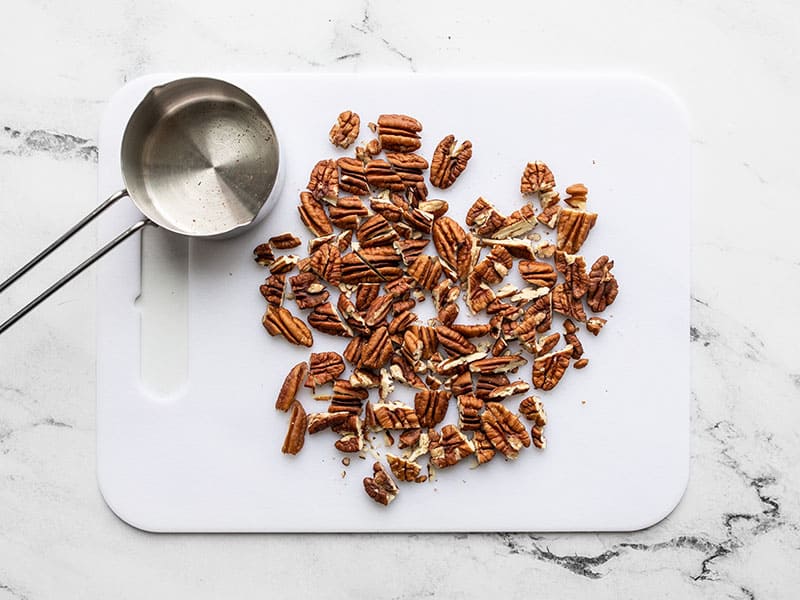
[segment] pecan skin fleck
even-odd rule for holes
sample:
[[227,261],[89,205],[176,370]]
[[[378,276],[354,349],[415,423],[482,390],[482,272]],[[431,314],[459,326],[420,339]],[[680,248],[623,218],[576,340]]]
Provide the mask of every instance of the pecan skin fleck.
[[307,429],[307,417],[305,411],[300,403],[295,400],[291,405],[291,411],[288,429],[282,447],[282,453],[287,454],[295,455],[300,452],[304,445],[306,429]]
[[286,376],[276,400],[275,408],[284,412],[288,410],[296,399],[296,395],[303,381],[306,377],[308,370],[308,366],[306,362],[302,362],[295,365]]
[[357,139],[360,132],[360,118],[358,114],[348,110],[339,114],[336,122],[331,129],[329,135],[330,142],[336,146],[346,149]]

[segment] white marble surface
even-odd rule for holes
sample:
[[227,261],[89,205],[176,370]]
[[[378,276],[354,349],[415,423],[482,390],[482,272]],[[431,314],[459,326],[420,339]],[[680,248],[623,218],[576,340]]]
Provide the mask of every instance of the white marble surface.
[[[82,276],[0,340],[0,599],[93,598],[343,597],[405,598],[535,594],[540,597],[794,598],[800,586],[800,436],[798,430],[800,379],[795,312],[800,290],[800,251],[793,229],[800,214],[791,184],[800,147],[797,101],[800,91],[800,6],[793,2],[590,2],[501,5],[472,2],[294,3],[120,0],[78,3],[30,0],[3,7],[0,41],[0,273],[4,276],[95,204],[97,124],[108,96],[128,79],[153,71],[430,71],[449,70],[622,71],[646,74],[670,85],[685,101],[691,113],[694,159],[693,263],[693,440],[691,481],[684,500],[668,520],[636,534],[568,535],[389,535],[385,536],[199,535],[160,536],[141,533],[120,522],[104,505],[95,483],[94,408],[94,280]],[[0,299],[0,314],[5,315],[96,244],[91,233],[71,243],[64,253]]]

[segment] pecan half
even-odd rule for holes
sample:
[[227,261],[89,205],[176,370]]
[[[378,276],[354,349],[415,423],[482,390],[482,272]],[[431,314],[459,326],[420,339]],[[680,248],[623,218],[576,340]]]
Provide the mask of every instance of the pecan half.
[[384,326],[374,330],[362,346],[360,366],[377,370],[381,368],[389,359],[394,351],[388,333],[388,328]]
[[535,161],[527,164],[522,176],[520,184],[520,190],[521,194],[526,195],[543,192],[548,192],[554,189],[556,184],[553,173],[547,165],[541,161]]
[[254,260],[261,265],[267,267],[271,265],[275,258],[270,243],[261,243],[253,250]]
[[[341,265],[342,265],[341,278],[341,282],[347,284],[352,284],[368,282],[378,283],[384,280],[380,273],[364,260],[362,259],[361,255],[355,252],[351,252],[342,256]],[[398,269],[399,274],[401,269]]]
[[515,370],[528,362],[521,354],[510,354],[508,355],[483,358],[470,363],[469,367],[471,372],[486,373],[504,373]]
[[468,227],[478,235],[484,237],[489,237],[503,225],[505,221],[505,217],[498,212],[494,206],[482,197],[479,197],[468,210],[465,221]]
[[555,270],[550,264],[534,260],[523,260],[519,262],[518,267],[520,274],[526,282],[538,287],[553,287],[557,280],[557,275]]
[[412,186],[420,182],[424,182],[423,171],[428,168],[428,161],[423,157],[419,155],[411,153],[386,153],[386,159],[391,165],[401,178],[407,187]]
[[302,221],[315,236],[325,236],[333,233],[333,227],[327,215],[323,206],[308,192],[301,192],[300,197],[300,204],[298,210]]
[[373,405],[374,414],[378,424],[384,429],[409,429],[416,428],[420,426],[419,420],[415,410],[411,407],[399,402],[391,402],[389,403],[378,403]]
[[345,366],[342,358],[337,352],[323,352],[310,354],[308,376],[304,387],[315,388],[333,381],[344,372]]
[[289,249],[299,247],[302,243],[300,239],[291,232],[285,232],[283,233],[269,238],[269,244],[278,249]]
[[615,277],[611,271],[614,265],[614,261],[609,259],[609,257],[604,255],[597,259],[593,265],[589,274],[589,285],[587,303],[593,312],[602,312],[615,300],[618,294],[618,283]]
[[276,307],[281,306],[284,298],[285,282],[285,274],[279,275],[272,275],[265,280],[265,283],[260,286],[260,291],[262,295],[269,304]]
[[379,115],[376,128],[381,147],[388,152],[400,152],[404,153],[416,151],[422,145],[418,133],[423,130],[420,122],[406,115],[393,114]]
[[337,160],[337,165],[339,168],[339,186],[342,191],[360,196],[369,194],[369,185],[367,179],[365,164],[359,159],[347,157],[342,157]]
[[587,330],[595,336],[597,336],[604,325],[607,321],[602,318],[593,316],[587,320],[586,325]]
[[415,398],[415,411],[419,421],[419,425],[423,427],[434,427],[444,419],[449,406],[450,392],[443,390],[434,391],[426,389],[416,393]]
[[478,465],[485,464],[494,458],[496,452],[493,446],[484,432],[480,430],[474,432],[473,445],[475,448],[475,452]]
[[306,362],[302,362],[295,365],[286,376],[277,397],[276,401],[275,408],[282,411],[287,411],[295,400],[298,391],[308,371],[308,366]]
[[576,298],[570,288],[565,284],[559,284],[552,289],[552,302],[553,310],[566,316],[577,320],[583,322],[587,320],[583,305],[581,298]]
[[364,477],[363,482],[365,491],[374,501],[385,506],[391,503],[396,497],[399,491],[397,485],[379,461],[373,464],[373,477]]
[[416,463],[394,455],[387,452],[387,461],[393,474],[401,481],[422,483],[428,478],[420,475],[420,466]]
[[531,440],[526,428],[522,422],[502,404],[494,402],[487,402],[485,411],[481,416],[482,429],[492,445],[507,458],[516,459],[521,448],[530,446]]
[[559,250],[555,252],[555,265],[559,272],[563,274],[567,285],[571,290],[575,298],[579,298],[586,294],[589,288],[590,283],[589,276],[586,271],[586,264],[583,256],[570,254],[564,252]]
[[349,147],[358,137],[360,130],[360,118],[358,114],[348,110],[339,114],[336,122],[331,129],[329,135],[330,142],[334,145],[345,149]]
[[357,388],[351,385],[348,380],[336,379],[333,384],[333,393],[328,412],[346,412],[357,415],[360,414],[364,403],[368,396],[368,390],[361,388]]
[[451,186],[465,169],[472,155],[472,143],[468,140],[464,141],[461,145],[457,147],[455,136],[451,134],[440,141],[435,150],[431,161],[430,180],[433,185],[441,189],[445,189]]
[[490,373],[481,373],[477,378],[475,388],[475,395],[482,400],[489,400],[492,392],[499,387],[505,386],[509,385],[510,381],[506,375],[501,373],[496,374]]
[[460,333],[446,326],[443,325],[434,327],[440,344],[446,349],[451,356],[462,356],[474,353],[477,349],[476,346]]
[[344,337],[351,337],[354,333],[343,322],[329,301],[314,308],[312,312],[307,316],[308,323],[311,327],[329,335]]
[[458,260],[458,252],[460,247],[467,243],[467,237],[466,233],[454,220],[446,216],[435,221],[432,227],[432,238],[437,251],[440,257],[455,270]]
[[584,184],[578,183],[567,187],[566,192],[569,195],[565,198],[565,202],[572,207],[581,210],[585,210],[587,201],[588,189]]
[[442,429],[441,434],[433,430],[429,430],[429,450],[431,458],[431,463],[438,468],[445,468],[455,464],[464,458],[474,453],[475,449],[470,441],[458,428],[451,424],[447,424]]
[[348,196],[339,198],[329,209],[329,215],[332,223],[341,229],[345,229],[354,230],[359,226],[360,218],[368,215],[368,211],[366,207],[358,196]]
[[376,283],[362,283],[357,285],[355,306],[358,311],[365,311],[369,306],[380,294],[380,285]]
[[479,430],[481,425],[480,414],[484,407],[484,402],[471,394],[463,394],[458,396],[457,400],[457,404],[459,419],[458,423],[460,428],[465,431],[475,431]]
[[295,400],[291,405],[291,412],[287,432],[281,449],[282,453],[296,455],[303,448],[307,424],[307,417],[305,411],[300,403]]
[[366,176],[368,184],[373,188],[382,190],[401,191],[405,190],[405,185],[399,174],[395,172],[391,165],[386,161],[379,159],[372,159],[366,165]]
[[569,208],[562,208],[558,217],[557,234],[557,248],[571,254],[576,254],[580,249],[597,220],[597,214],[589,212],[580,211]]
[[[403,275],[403,271],[399,264],[402,261],[400,255],[390,246],[380,246],[376,247],[363,248],[357,252],[359,257],[378,277],[377,281],[390,281],[398,278]],[[375,279],[363,279],[363,281],[376,281]],[[343,274],[343,281],[345,281]]]
[[281,335],[291,343],[297,345],[302,345],[310,348],[313,343],[313,337],[310,331],[303,321],[292,315],[290,311],[282,307],[269,306],[262,319],[262,324],[271,336]]
[[338,195],[338,174],[336,162],[332,159],[326,159],[318,162],[311,172],[307,188],[316,200],[320,200],[324,198],[331,199],[336,199]]
[[348,412],[324,412],[322,413],[313,413],[308,416],[308,424],[307,429],[309,434],[314,434],[329,428],[338,428],[343,425],[352,417]]
[[437,285],[442,273],[442,268],[439,260],[435,257],[423,254],[419,256],[409,265],[407,273],[411,277],[422,287],[426,289],[431,290]]
[[573,348],[569,345],[559,351],[550,353],[536,358],[533,363],[532,378],[533,384],[535,388],[548,391],[554,388],[559,382],[563,376],[569,364]]

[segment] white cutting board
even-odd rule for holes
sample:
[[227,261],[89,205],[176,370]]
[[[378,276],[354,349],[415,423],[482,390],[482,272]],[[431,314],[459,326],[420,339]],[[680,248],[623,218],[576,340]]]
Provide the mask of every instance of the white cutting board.
[[[146,323],[136,299],[140,292],[140,243],[133,239],[103,260],[98,273],[98,364],[97,383],[98,481],[111,510],[131,525],[151,531],[534,531],[636,530],[658,522],[676,506],[687,484],[689,466],[689,266],[690,158],[686,116],[671,93],[650,81],[625,77],[445,76],[355,75],[225,75],[261,102],[276,127],[283,152],[285,183],[273,213],[257,228],[234,240],[175,242],[188,250],[188,286],[168,288],[157,293],[178,301],[179,314]],[[295,207],[316,160],[343,155],[326,140],[337,113],[349,108],[362,116],[362,139],[370,135],[365,124],[382,113],[408,113],[424,123],[422,154],[429,158],[437,142],[448,133],[473,141],[474,155],[465,173],[450,190],[430,194],[447,200],[459,223],[475,198],[482,194],[506,214],[520,206],[519,177],[528,160],[544,159],[554,170],[559,189],[579,181],[590,187],[589,207],[601,215],[582,252],[590,263],[603,252],[615,259],[621,293],[605,316],[610,320],[598,338],[581,335],[591,365],[582,371],[570,370],[555,391],[542,394],[548,415],[546,451],[526,450],[515,463],[496,459],[481,469],[470,469],[471,460],[439,473],[436,482],[404,485],[397,500],[387,508],[374,503],[361,489],[373,461],[354,459],[345,476],[331,433],[310,437],[297,458],[279,453],[288,418],[272,405],[288,367],[307,357],[308,351],[267,335],[259,321],[266,305],[257,290],[267,272],[252,261],[251,249],[269,236],[289,229],[309,238]],[[132,81],[111,99],[100,133],[99,192],[101,199],[121,187],[119,145],[128,116],[150,87],[178,75],[154,75]],[[138,216],[128,201],[102,217],[100,239],[107,239]],[[315,350],[342,350],[344,341],[315,332]],[[159,393],[159,365],[173,369],[173,391]],[[142,346],[141,331],[152,332],[166,326],[168,340]],[[309,412],[325,408],[304,391],[301,400]],[[384,455],[383,439],[378,437],[376,449]],[[530,365],[519,373],[529,381]]]

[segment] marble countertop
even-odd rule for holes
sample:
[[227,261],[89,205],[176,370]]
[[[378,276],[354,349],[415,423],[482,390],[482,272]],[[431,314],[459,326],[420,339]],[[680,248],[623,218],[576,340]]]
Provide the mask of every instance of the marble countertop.
[[[263,596],[273,590],[287,597],[482,597],[490,594],[606,598],[793,598],[800,587],[800,433],[800,368],[793,315],[800,292],[800,250],[793,231],[800,212],[790,191],[800,150],[800,121],[795,110],[800,92],[800,6],[787,2],[666,3],[612,1],[516,5],[493,12],[478,2],[228,3],[113,0],[101,3],[57,3],[34,0],[5,9],[0,44],[0,274],[8,274],[96,204],[97,127],[108,97],[126,81],[142,74],[161,71],[554,71],[640,73],[667,83],[690,110],[694,169],[692,227],[692,477],[685,497],[672,516],[646,531],[622,534],[362,535],[150,535],[125,526],[103,503],[95,479],[94,386],[94,278],[79,278],[0,339],[0,599],[185,597],[202,598]],[[7,315],[96,245],[91,232],[69,243],[62,253],[0,298],[0,314]]]

